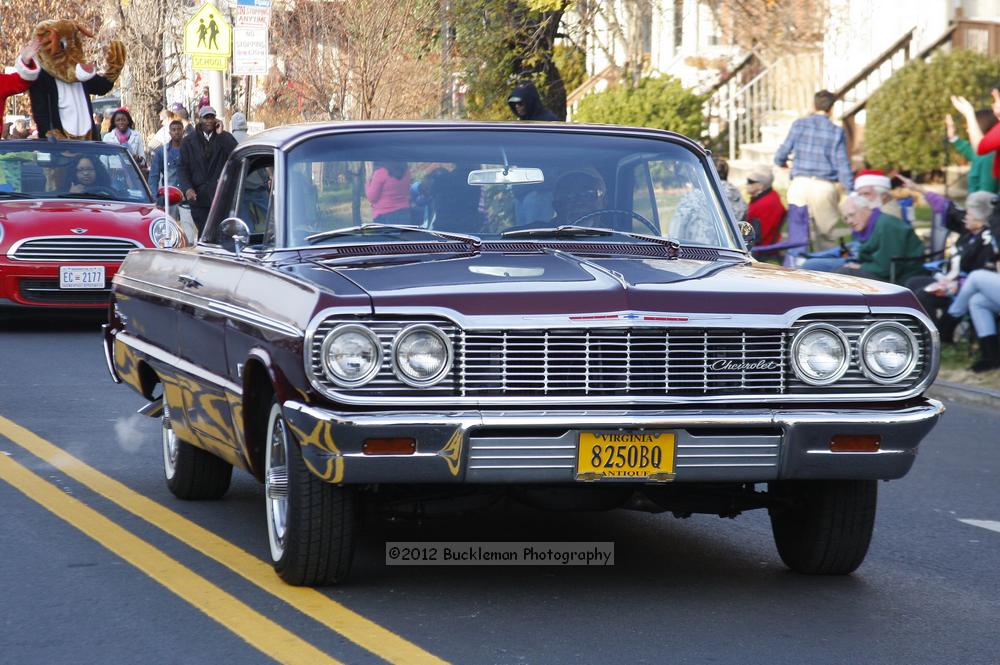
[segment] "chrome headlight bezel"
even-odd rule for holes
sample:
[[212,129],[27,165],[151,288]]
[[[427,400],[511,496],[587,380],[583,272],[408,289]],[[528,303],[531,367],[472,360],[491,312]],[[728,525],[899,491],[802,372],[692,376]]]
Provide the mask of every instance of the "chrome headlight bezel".
[[[454,351],[450,337],[437,327],[429,324],[415,324],[403,328],[396,336],[392,345],[392,361],[394,373],[400,381],[410,386],[420,388],[430,387],[440,382],[451,370],[454,358]],[[426,379],[418,379],[411,376],[404,371],[400,365],[399,356],[400,345],[408,336],[420,332],[429,333],[441,341],[445,350],[444,362],[434,375]]]
[[[886,321],[873,324],[866,329],[859,339],[857,352],[860,367],[865,376],[870,380],[881,385],[890,385],[906,379],[913,371],[917,363],[920,346],[916,337],[910,329],[896,321]],[[909,344],[911,351],[911,357],[904,369],[894,375],[884,375],[868,365],[865,348],[867,344],[875,333],[887,328],[899,331]]]
[[[383,349],[380,341],[373,331],[364,325],[349,323],[336,326],[327,334],[322,343],[321,348],[320,364],[326,377],[339,386],[346,388],[352,388],[364,385],[371,381],[381,369],[383,358]],[[340,376],[331,368],[327,361],[329,350],[334,341],[340,336],[351,332],[358,333],[367,338],[371,342],[374,352],[374,361],[369,369],[362,375],[356,379],[351,380]]]
[[[152,245],[157,248],[175,248],[184,246],[185,240],[183,230],[177,222],[168,216],[160,216],[151,221],[149,227],[149,235]],[[171,244],[160,244],[157,230],[164,226],[170,235]]]
[[[797,378],[807,384],[817,386],[831,385],[844,376],[851,364],[852,350],[849,340],[844,332],[835,326],[824,323],[813,323],[802,328],[794,337],[790,348],[790,364]],[[817,379],[812,377],[801,368],[797,358],[799,348],[807,335],[820,330],[829,333],[841,343],[844,353],[844,358],[839,368],[830,376],[824,379]]]

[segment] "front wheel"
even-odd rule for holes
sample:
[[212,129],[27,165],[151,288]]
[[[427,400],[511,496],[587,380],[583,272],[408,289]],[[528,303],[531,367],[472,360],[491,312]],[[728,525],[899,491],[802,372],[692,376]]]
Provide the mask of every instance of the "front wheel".
[[299,445],[288,429],[279,403],[272,402],[268,422],[265,458],[265,495],[268,536],[272,563],[279,576],[289,584],[304,586],[319,586],[343,582],[348,576],[352,560],[359,512],[357,493],[353,488],[335,486],[319,479],[310,472],[303,461]]
[[170,409],[164,397],[163,411],[161,419],[161,431],[164,472],[168,488],[176,497],[186,500],[217,500],[225,495],[230,485],[232,472],[232,465],[208,452],[179,439],[172,426]]
[[792,570],[806,574],[841,575],[853,572],[864,561],[870,542],[874,525],[877,500],[877,480],[819,481],[788,481],[769,484],[769,493],[775,501],[769,511],[774,539],[781,559]]

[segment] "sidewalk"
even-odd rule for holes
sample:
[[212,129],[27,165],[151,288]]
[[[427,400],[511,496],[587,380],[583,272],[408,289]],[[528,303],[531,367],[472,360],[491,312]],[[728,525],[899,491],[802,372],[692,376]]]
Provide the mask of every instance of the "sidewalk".
[[936,399],[956,402],[968,405],[985,407],[1000,410],[1000,391],[981,386],[959,383],[938,379],[928,388],[927,395]]

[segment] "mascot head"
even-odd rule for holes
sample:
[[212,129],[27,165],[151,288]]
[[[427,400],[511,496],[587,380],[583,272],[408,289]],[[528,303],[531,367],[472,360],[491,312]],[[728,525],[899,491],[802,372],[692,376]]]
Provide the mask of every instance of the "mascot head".
[[38,58],[43,69],[56,79],[71,83],[78,81],[76,67],[82,64],[87,71],[93,71],[93,65],[86,65],[83,41],[83,37],[93,38],[93,34],[78,23],[68,20],[46,20],[36,26],[34,33],[40,44]]

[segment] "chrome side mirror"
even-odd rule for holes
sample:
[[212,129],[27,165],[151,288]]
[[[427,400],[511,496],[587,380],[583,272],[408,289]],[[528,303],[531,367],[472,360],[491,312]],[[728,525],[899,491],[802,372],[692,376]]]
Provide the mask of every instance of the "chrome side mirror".
[[757,234],[756,229],[752,223],[745,221],[739,222],[739,228],[743,239],[748,249],[753,247],[757,240]]
[[241,253],[249,243],[250,231],[248,226],[242,219],[235,217],[230,217],[223,220],[220,225],[220,233],[221,237],[220,242],[223,248],[234,252],[237,258],[241,258]]

